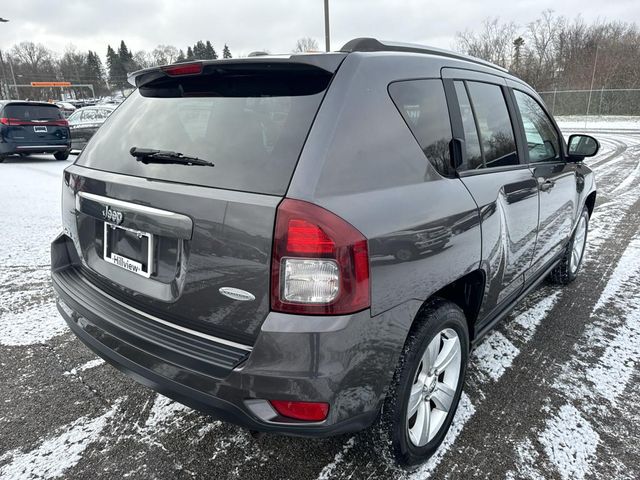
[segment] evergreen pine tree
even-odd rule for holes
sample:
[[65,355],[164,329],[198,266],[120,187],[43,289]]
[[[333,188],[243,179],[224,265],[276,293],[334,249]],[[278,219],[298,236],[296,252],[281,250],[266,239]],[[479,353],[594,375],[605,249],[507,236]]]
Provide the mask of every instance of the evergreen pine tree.
[[121,84],[121,75],[122,69],[121,67],[119,55],[114,51],[110,45],[108,45],[107,54],[107,65],[109,82],[111,86],[119,88]]
[[227,45],[228,44],[225,44],[223,50],[223,59],[232,58],[232,55]]
[[186,60],[193,60],[194,58],[194,53],[191,47],[189,46],[187,49]]
[[181,48],[176,59],[176,63],[178,63],[186,61],[186,57],[184,52]]
[[205,46],[205,58],[208,59],[216,59],[218,58],[217,54],[210,41],[208,40],[207,39]]
[[94,92],[97,94],[104,91],[104,71],[101,60],[95,51],[89,51],[87,56],[84,74],[88,81],[88,83],[92,84],[94,88]]

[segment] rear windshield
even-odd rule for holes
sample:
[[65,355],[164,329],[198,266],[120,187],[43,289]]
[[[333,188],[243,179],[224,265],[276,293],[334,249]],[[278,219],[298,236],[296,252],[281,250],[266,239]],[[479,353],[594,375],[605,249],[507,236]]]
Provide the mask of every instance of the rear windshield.
[[[284,195],[305,140],[321,101],[330,77],[314,75],[312,79],[298,74],[288,76],[248,75],[219,78],[204,76],[167,83],[137,90],[111,115],[93,138],[77,161],[80,166],[147,178],[266,194]],[[167,150],[213,162],[215,167],[189,165],[142,163],[129,154],[131,147]]]
[[45,105],[13,104],[9,104],[4,107],[3,116],[9,118],[27,121],[42,120],[58,120],[63,118],[62,113],[58,107],[54,105],[49,106]]

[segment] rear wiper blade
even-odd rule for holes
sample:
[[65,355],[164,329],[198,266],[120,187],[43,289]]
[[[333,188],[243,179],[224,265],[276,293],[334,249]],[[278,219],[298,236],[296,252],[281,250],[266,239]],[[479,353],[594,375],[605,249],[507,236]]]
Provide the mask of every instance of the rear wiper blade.
[[209,166],[213,167],[214,163],[195,157],[186,156],[179,152],[166,151],[155,149],[132,147],[130,150],[130,154],[136,158],[136,160],[145,164],[154,163],[177,164],[188,165]]

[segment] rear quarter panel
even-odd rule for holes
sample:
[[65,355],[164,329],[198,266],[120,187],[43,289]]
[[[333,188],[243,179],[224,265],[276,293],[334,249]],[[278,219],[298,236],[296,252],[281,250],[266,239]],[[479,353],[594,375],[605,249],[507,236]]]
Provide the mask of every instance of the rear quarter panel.
[[441,61],[425,55],[350,54],[336,75],[319,112],[304,149],[287,196],[313,202],[334,212],[359,229],[369,240],[371,279],[371,314],[375,315],[412,300],[423,301],[444,286],[467,273],[478,268],[481,256],[481,238],[479,214],[474,200],[459,179],[442,177],[432,167],[389,96],[387,88],[392,81],[421,78],[440,78]]

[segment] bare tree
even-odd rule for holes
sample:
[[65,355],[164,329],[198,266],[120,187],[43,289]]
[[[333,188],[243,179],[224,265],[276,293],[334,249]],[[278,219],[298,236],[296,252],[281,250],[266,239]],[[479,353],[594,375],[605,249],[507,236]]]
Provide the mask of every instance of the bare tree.
[[470,55],[487,60],[503,67],[508,68],[511,62],[511,45],[517,34],[517,26],[512,22],[503,23],[497,18],[488,18],[483,21],[481,25],[481,29],[477,32],[470,31],[458,32],[456,36],[455,48]]
[[141,68],[147,68],[156,65],[153,55],[143,50],[140,50],[133,55],[133,60],[134,64]]
[[171,45],[158,45],[151,53],[155,65],[159,65],[170,64],[176,62],[179,56],[179,52],[177,48]]
[[48,49],[42,44],[36,44],[33,42],[25,41],[14,46],[11,50],[10,55],[18,61],[30,67],[35,70],[41,67],[51,65],[53,62],[54,57],[53,52]]
[[305,38],[298,39],[296,43],[296,48],[295,46],[294,52],[298,53],[299,52],[308,52],[319,51],[319,47],[318,43],[314,38],[308,37],[303,37]]

